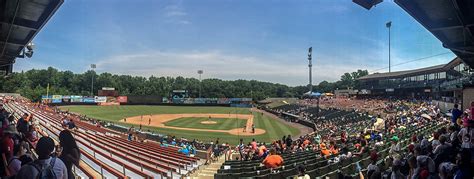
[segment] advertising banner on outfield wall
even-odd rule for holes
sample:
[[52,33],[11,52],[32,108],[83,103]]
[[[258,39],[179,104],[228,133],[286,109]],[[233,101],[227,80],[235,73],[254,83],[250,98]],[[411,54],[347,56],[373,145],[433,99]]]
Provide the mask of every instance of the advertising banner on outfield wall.
[[62,98],[62,102],[65,103],[69,103],[70,101],[70,96],[66,95],[63,95]]
[[47,96],[46,95],[42,95],[42,99],[46,100],[47,99],[52,99],[52,96],[51,95]]
[[118,96],[117,98],[117,102],[122,103],[127,103],[127,96]]
[[42,95],[42,102],[45,103],[51,103],[52,97],[51,95],[47,96],[46,95]]
[[52,95],[52,99],[62,99],[62,95]]
[[98,103],[107,102],[107,97],[105,96],[95,96],[94,99],[95,102]]
[[83,102],[83,96],[70,96],[70,101],[74,103],[75,102]]
[[83,97],[83,102],[88,103],[95,103],[95,101],[94,97]]
[[52,95],[52,101],[50,102],[55,103],[62,103],[62,95]]

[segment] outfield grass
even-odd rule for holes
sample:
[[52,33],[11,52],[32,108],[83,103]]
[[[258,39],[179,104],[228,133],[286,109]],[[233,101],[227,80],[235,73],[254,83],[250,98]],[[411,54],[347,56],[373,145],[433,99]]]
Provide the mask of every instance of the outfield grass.
[[[228,130],[242,127],[246,124],[247,120],[246,119],[230,118],[211,118],[211,119],[203,117],[182,117],[184,118],[180,118],[166,122],[165,121],[165,126],[182,127],[188,128],[205,129],[226,130]],[[204,124],[200,123],[203,121],[212,121],[217,122],[214,124]]]
[[[169,114],[192,113],[201,113],[242,114],[251,114],[250,110],[246,108],[218,107],[200,107],[178,106],[159,106],[137,105],[125,105],[121,106],[62,106],[61,109],[86,115],[93,118],[114,122],[126,126],[131,126],[130,124],[119,122],[119,120],[128,117],[143,115],[158,114]],[[253,112],[254,118],[254,123],[257,128],[265,129],[266,133],[254,136],[244,136],[232,135],[228,133],[198,131],[178,130],[146,126],[142,126],[142,128],[151,130],[157,133],[179,137],[183,137],[191,140],[196,139],[203,141],[213,141],[219,137],[221,142],[228,142],[231,144],[237,144],[240,138],[243,138],[247,142],[254,138],[259,141],[270,142],[277,139],[281,139],[283,135],[291,134],[293,136],[299,134],[299,130],[295,128],[273,119],[268,116]]]

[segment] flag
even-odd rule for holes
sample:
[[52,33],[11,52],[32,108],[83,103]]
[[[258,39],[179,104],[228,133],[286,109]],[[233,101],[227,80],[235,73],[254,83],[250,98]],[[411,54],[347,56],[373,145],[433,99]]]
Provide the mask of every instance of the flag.
[[386,27],[389,28],[391,27],[392,22],[390,21],[386,23]]

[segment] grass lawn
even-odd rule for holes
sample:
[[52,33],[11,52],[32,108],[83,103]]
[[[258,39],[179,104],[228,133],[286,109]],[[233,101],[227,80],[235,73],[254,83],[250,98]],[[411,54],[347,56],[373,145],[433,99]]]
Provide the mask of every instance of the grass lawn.
[[[247,120],[246,119],[230,118],[211,118],[211,119],[203,117],[182,117],[184,118],[179,118],[171,121],[165,122],[165,126],[182,127],[188,128],[207,129],[224,130],[228,130],[237,128],[242,127],[246,124]],[[215,124],[203,124],[200,122],[204,121],[208,121],[208,120],[216,122]]]
[[[77,106],[62,106],[61,109],[86,115],[93,118],[114,122],[126,126],[131,126],[130,124],[118,122],[121,119],[134,116],[156,114],[169,114],[192,113],[199,113],[246,114],[251,114],[250,110],[246,108],[218,107],[201,107],[179,106],[158,106],[140,105],[104,106],[85,106],[79,105]],[[299,130],[283,123],[268,116],[253,112],[254,118],[254,122],[257,128],[265,129],[266,133],[254,136],[246,136],[232,135],[228,133],[197,131],[179,130],[160,128],[156,127],[144,126],[142,128],[151,130],[157,133],[168,135],[173,135],[177,137],[183,137],[190,140],[195,139],[202,141],[215,141],[216,138],[220,138],[220,142],[227,142],[231,144],[237,144],[240,138],[243,138],[247,143],[253,138],[259,141],[270,142],[277,139],[281,139],[283,135],[291,134],[293,136],[299,134]],[[189,124],[183,123],[184,126]]]

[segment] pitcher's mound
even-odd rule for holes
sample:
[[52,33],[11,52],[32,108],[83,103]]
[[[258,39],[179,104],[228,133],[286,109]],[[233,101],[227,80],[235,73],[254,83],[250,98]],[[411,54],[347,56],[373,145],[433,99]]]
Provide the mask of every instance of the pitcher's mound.
[[217,124],[217,122],[215,121],[202,121],[199,123],[204,124]]
[[249,131],[243,132],[243,128],[235,128],[237,129],[232,129],[227,132],[234,135],[250,136],[255,135],[260,135],[265,133],[266,131],[263,129],[257,128],[255,129],[255,133],[251,133],[251,131]]

